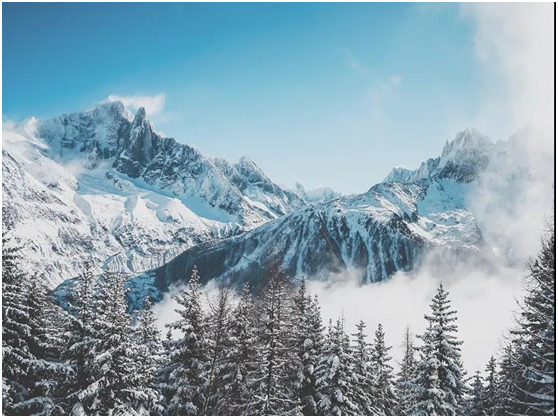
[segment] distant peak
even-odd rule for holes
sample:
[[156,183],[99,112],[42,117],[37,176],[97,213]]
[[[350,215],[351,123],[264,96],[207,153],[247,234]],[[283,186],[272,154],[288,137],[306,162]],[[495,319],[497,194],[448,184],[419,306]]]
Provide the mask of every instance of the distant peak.
[[142,119],[140,120],[146,119],[146,111],[144,107],[139,107],[139,108],[136,113],[135,118],[138,119]]
[[241,157],[240,157],[237,163],[236,162],[237,167],[242,167],[249,170],[263,173],[256,163],[248,157],[247,156],[243,156]]
[[[133,115],[122,101],[117,99],[112,96],[108,96],[106,99],[91,108],[86,110],[86,112],[98,112],[116,115],[120,115],[127,119],[131,122]],[[80,111],[75,113],[81,113]]]
[[245,156],[241,156],[238,161],[241,163],[246,164],[255,164],[249,157]]
[[446,140],[441,156],[443,158],[454,153],[459,150],[475,148],[479,148],[483,149],[489,147],[492,143],[489,138],[481,133],[476,129],[465,128],[465,130],[458,132],[455,138],[451,142]]
[[120,100],[111,95],[105,99],[105,100],[100,103],[100,106],[103,106],[111,108],[120,110],[122,112],[126,110],[126,107],[124,103]]

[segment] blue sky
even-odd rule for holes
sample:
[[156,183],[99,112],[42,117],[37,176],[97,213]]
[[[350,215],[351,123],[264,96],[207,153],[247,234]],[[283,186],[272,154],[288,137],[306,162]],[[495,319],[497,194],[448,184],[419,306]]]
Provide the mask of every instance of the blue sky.
[[276,182],[291,186],[298,180],[308,188],[326,185],[347,193],[363,192],[383,178],[395,164],[415,168],[423,160],[438,155],[446,139],[452,139],[474,115],[482,96],[481,72],[475,55],[473,29],[456,5],[380,4],[58,4],[3,3],[3,117],[17,121],[32,115],[42,118],[86,108],[108,96],[152,96],[164,93],[164,108],[150,115],[158,129],[182,142],[193,143],[205,153],[234,160],[243,155],[249,156]]

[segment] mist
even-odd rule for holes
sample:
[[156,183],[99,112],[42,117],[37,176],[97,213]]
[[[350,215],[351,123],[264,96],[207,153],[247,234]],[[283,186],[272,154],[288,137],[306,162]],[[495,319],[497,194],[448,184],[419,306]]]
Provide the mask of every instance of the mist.
[[[430,303],[441,281],[449,293],[453,308],[457,311],[458,338],[464,341],[462,352],[465,367],[471,374],[478,368],[482,373],[490,357],[498,354],[509,328],[513,325],[514,313],[517,309],[517,302],[522,296],[522,281],[527,275],[526,269],[500,268],[488,271],[473,265],[462,265],[452,274],[441,276],[432,273],[435,269],[431,262],[426,262],[419,271],[412,273],[396,273],[389,281],[362,285],[359,280],[362,276],[356,271],[347,271],[343,273],[330,275],[326,281],[307,280],[308,294],[318,296],[324,326],[343,315],[349,335],[356,332],[356,325],[361,319],[366,322],[368,339],[372,343],[375,330],[380,322],[384,327],[387,345],[392,346],[390,354],[393,358],[394,368],[403,355],[402,344],[405,330],[408,325],[414,334],[419,335],[423,333],[427,325],[424,315],[430,313]],[[185,286],[178,286],[171,289],[154,308],[159,329],[164,336],[168,329],[166,325],[179,319],[175,295],[184,290]],[[202,287],[204,308],[208,308],[210,300],[217,294],[218,286],[214,280]],[[416,344],[421,344],[417,338]]]
[[[482,371],[491,355],[497,355],[505,334],[513,322],[513,313],[517,306],[516,300],[521,294],[521,283],[526,274],[524,270],[503,268],[491,273],[477,268],[456,270],[454,274],[441,277],[431,273],[431,266],[426,266],[414,273],[397,273],[386,282],[362,285],[358,281],[359,274],[349,272],[331,276],[327,282],[308,281],[308,291],[318,295],[324,321],[334,320],[343,315],[346,321],[348,333],[354,333],[356,323],[362,319],[367,323],[368,339],[372,340],[376,328],[380,322],[385,329],[387,345],[392,346],[391,354],[395,362],[399,361],[403,354],[402,345],[404,333],[407,325],[416,336],[422,334],[428,325],[423,315],[431,313],[430,304],[440,282],[442,282],[452,301],[452,307],[457,311],[459,332],[457,337],[464,341],[462,351],[465,368],[471,373],[478,368]],[[415,344],[420,345],[418,338]]]
[[477,59],[481,97],[479,108],[467,123],[486,133],[494,140],[507,140],[514,145],[505,149],[502,143],[495,145],[503,149],[488,171],[481,176],[477,193],[469,198],[469,208],[479,223],[485,237],[503,259],[514,259],[524,262],[535,255],[538,250],[546,219],[552,212],[554,193],[554,152],[555,142],[553,126],[554,118],[554,8],[552,3],[467,3],[459,5],[462,17],[472,25],[474,32],[474,47]]

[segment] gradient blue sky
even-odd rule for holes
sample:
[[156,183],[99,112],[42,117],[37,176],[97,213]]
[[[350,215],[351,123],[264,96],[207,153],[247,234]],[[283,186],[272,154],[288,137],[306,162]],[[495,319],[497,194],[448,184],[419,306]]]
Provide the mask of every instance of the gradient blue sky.
[[195,144],[205,153],[234,160],[243,155],[249,156],[275,181],[292,187],[298,179],[308,188],[326,185],[347,193],[362,192],[382,179],[395,164],[415,168],[423,160],[438,155],[446,139],[452,139],[475,111],[481,99],[482,85],[474,48],[473,28],[456,5],[388,4],[100,4],[3,3],[3,118],[18,121],[32,115],[42,118],[86,108],[112,94],[124,96],[165,94],[165,108],[151,117],[158,129],[182,142]]

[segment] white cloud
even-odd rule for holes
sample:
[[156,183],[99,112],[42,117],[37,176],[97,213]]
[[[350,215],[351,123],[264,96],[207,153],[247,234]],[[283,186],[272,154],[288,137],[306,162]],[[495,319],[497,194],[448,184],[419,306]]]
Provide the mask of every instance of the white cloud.
[[356,72],[362,75],[368,75],[371,71],[369,67],[363,62],[356,58],[356,57],[350,50],[346,48],[342,48],[341,51],[345,56],[350,68]]
[[392,85],[397,86],[401,84],[402,78],[400,75],[394,74],[390,76],[390,81]]
[[485,175],[482,180],[483,189],[471,206],[485,227],[484,231],[487,235],[497,227],[508,235],[521,256],[533,256],[538,249],[545,216],[549,215],[552,205],[553,188],[554,150],[555,145],[553,132],[554,112],[553,94],[554,82],[554,19],[553,3],[468,3],[460,5],[462,16],[473,24],[475,53],[478,60],[481,84],[480,106],[466,125],[475,126],[495,140],[504,139],[526,126],[517,136],[520,140],[517,155],[507,161],[511,169],[521,166],[529,168],[529,177],[522,181],[514,181],[514,190],[507,190],[508,182],[496,176]]
[[498,133],[495,139],[507,137],[516,130],[528,124],[538,126],[548,131],[547,146],[553,141],[551,132],[553,124],[553,87],[554,77],[553,68],[554,12],[552,3],[467,3],[459,6],[463,17],[473,23],[475,52],[481,69],[482,87],[482,106],[479,110],[477,117],[478,128]]
[[430,312],[430,303],[441,280],[449,292],[453,307],[457,312],[458,337],[464,341],[462,352],[465,368],[472,374],[478,367],[482,372],[490,356],[498,354],[503,337],[511,326],[517,298],[521,295],[521,279],[526,275],[523,270],[505,269],[489,272],[467,266],[462,266],[451,273],[441,274],[431,263],[413,274],[398,272],[389,281],[373,284],[362,285],[358,283],[359,274],[348,272],[331,276],[329,281],[312,281],[307,284],[309,292],[318,294],[324,322],[338,318],[341,314],[345,317],[349,333],[355,333],[355,324],[362,318],[367,324],[367,333],[369,340],[373,338],[375,328],[382,322],[386,335],[386,342],[393,347],[391,353],[395,362],[402,359],[401,345],[405,329],[408,325],[416,336],[423,333],[427,325],[424,315]]
[[[418,271],[413,274],[398,272],[389,281],[373,284],[361,285],[358,281],[361,275],[354,271],[330,275],[327,281],[310,280],[307,284],[309,294],[318,294],[324,326],[331,318],[334,322],[341,314],[345,317],[348,333],[354,333],[356,323],[362,319],[366,322],[368,339],[372,341],[375,330],[380,322],[384,326],[387,344],[393,347],[391,353],[395,364],[402,359],[401,345],[405,329],[408,325],[416,336],[422,334],[427,326],[424,315],[429,313],[429,305],[441,280],[449,292],[453,308],[457,310],[458,337],[464,341],[462,351],[465,368],[472,374],[478,367],[482,372],[490,356],[498,354],[503,338],[512,324],[513,314],[517,307],[516,301],[521,295],[521,279],[526,275],[525,271],[505,268],[489,272],[469,265],[462,265],[451,274],[440,274],[440,266],[430,260]],[[154,306],[158,326],[163,335],[167,332],[165,325],[178,320],[180,315],[174,310],[179,307],[173,297],[186,287],[180,286],[170,290],[161,302]],[[217,284],[211,280],[203,289],[205,306],[217,294]]]
[[164,109],[166,98],[166,94],[164,93],[151,96],[147,95],[129,95],[123,96],[115,95],[111,95],[106,99],[109,101],[119,101],[123,102],[126,107],[133,111],[141,107],[144,107],[148,116],[153,116],[162,112]]

